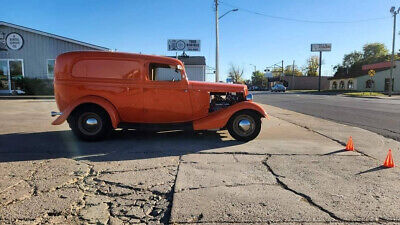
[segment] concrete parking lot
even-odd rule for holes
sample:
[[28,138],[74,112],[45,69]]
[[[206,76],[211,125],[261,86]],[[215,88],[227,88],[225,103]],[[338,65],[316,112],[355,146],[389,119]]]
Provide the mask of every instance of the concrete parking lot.
[[[266,223],[289,224],[363,224],[400,223],[400,197],[398,189],[400,185],[400,172],[398,168],[385,169],[381,166],[389,148],[393,150],[395,161],[400,159],[400,143],[369,131],[274,107],[263,105],[270,114],[270,120],[264,120],[261,135],[250,143],[241,143],[234,140],[224,131],[195,134],[180,132],[146,132],[117,130],[105,141],[93,143],[82,142],[74,138],[67,125],[51,126],[50,110],[57,110],[53,100],[0,100],[0,224],[156,224],[160,223],[183,224],[199,223],[212,224],[235,223],[239,224]],[[350,135],[354,138],[357,152],[344,151],[344,144]]]

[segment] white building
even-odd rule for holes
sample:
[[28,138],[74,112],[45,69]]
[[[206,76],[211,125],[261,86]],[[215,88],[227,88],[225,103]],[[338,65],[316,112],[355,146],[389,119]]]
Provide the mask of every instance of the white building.
[[[205,78],[206,68],[205,57],[203,56],[178,56],[178,59],[182,61],[184,64],[188,78],[189,80],[200,81],[205,81],[206,77]],[[176,58],[175,56],[171,56],[169,57]]]

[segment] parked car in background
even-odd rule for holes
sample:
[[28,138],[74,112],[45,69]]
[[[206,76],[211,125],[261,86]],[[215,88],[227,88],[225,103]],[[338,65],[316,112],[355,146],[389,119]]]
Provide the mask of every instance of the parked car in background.
[[272,92],[284,92],[286,91],[286,87],[284,85],[280,84],[275,84],[271,89]]
[[136,54],[108,52],[70,52],[58,56],[55,63],[54,88],[56,102],[60,112],[52,112],[53,116],[60,115],[52,124],[59,125],[66,120],[76,136],[85,140],[101,140],[113,129],[119,128],[136,129],[183,130],[187,129],[194,130],[227,129],[232,137],[240,141],[249,141],[257,137],[261,128],[261,119],[267,116],[263,108],[252,101],[252,95],[248,93],[247,85],[188,81],[183,62],[173,58]]

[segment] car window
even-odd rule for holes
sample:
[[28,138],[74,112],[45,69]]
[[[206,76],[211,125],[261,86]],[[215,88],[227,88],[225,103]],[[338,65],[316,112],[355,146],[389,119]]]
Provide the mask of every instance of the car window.
[[180,81],[182,78],[180,70],[177,69],[176,66],[165,64],[163,64],[151,63],[149,67],[149,80],[156,81]]

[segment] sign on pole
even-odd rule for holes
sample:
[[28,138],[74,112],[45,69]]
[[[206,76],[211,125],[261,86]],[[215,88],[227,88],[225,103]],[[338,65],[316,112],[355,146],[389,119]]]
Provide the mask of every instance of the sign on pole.
[[311,44],[311,52],[316,52],[327,51],[331,51],[331,43],[325,43],[323,44]]
[[322,57],[322,52],[325,51],[331,51],[331,43],[325,43],[321,44],[311,44],[311,52],[319,52],[319,73],[318,90],[320,93],[321,89],[321,75]]
[[371,77],[373,77],[376,73],[376,71],[371,69],[371,70],[368,71],[368,75]]
[[195,40],[177,39],[168,39],[168,51],[200,51],[200,40]]

